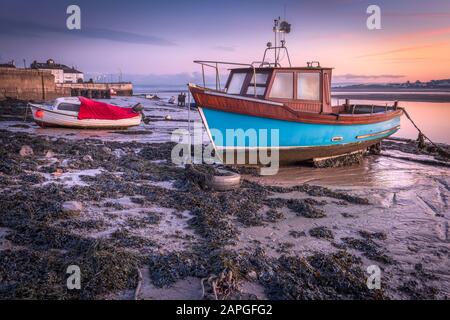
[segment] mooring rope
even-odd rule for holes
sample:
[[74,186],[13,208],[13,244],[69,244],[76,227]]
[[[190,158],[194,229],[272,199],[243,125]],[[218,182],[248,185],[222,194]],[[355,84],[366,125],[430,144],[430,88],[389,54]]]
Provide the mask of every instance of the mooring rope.
[[450,154],[445,150],[432,141],[430,138],[428,138],[416,124],[411,117],[405,108],[401,107],[399,107],[397,108],[403,110],[403,111],[406,116],[417,130],[419,133],[421,135],[426,139],[442,154],[446,156],[446,157],[450,157]]

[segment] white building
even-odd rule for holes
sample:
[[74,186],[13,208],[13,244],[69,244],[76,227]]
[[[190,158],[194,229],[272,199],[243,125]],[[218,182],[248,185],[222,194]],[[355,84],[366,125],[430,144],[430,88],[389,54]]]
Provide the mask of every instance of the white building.
[[39,63],[35,61],[29,66],[33,69],[43,70],[50,71],[54,75],[55,79],[55,83],[75,83],[84,81],[84,74],[73,67],[71,68],[63,64],[56,64],[53,59],[48,59],[46,63]]

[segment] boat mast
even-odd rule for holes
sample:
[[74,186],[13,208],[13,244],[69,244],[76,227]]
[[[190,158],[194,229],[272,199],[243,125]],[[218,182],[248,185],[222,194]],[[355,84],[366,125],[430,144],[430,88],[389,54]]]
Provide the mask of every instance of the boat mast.
[[274,35],[274,64],[276,67],[278,62],[277,51],[277,46],[278,48],[277,39],[278,28],[279,24],[280,18],[279,16],[278,19],[274,19],[274,25],[273,29]]
[[291,31],[291,25],[286,21],[281,19],[279,16],[278,19],[274,19],[274,25],[273,29],[274,35],[274,46],[271,42],[267,43],[267,47],[264,53],[263,62],[262,60],[262,65],[264,65],[267,50],[274,50],[274,67],[280,66],[279,62],[280,60],[280,51],[285,50],[288,59],[290,67],[291,65],[289,54],[286,46],[285,45],[285,35]]

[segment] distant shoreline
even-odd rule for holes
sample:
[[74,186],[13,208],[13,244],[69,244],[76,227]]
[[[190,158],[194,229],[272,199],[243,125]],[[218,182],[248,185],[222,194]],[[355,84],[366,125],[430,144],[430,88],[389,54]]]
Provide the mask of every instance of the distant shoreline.
[[346,86],[336,87],[332,86],[332,91],[341,92],[443,92],[450,93],[450,88],[400,88],[386,87],[358,87]]
[[395,89],[391,88],[375,89],[356,89],[341,87],[343,88],[332,88],[332,97],[340,99],[369,100],[407,101],[427,102],[446,103],[450,102],[450,90],[426,89],[415,90],[407,89]]
[[[405,101],[427,102],[444,103],[450,103],[450,89],[418,89],[406,88],[402,89],[390,88],[360,88],[338,87],[332,87],[332,97],[340,99],[363,100]],[[187,92],[187,90],[184,86],[170,85],[135,85],[134,95],[139,95],[165,93]]]

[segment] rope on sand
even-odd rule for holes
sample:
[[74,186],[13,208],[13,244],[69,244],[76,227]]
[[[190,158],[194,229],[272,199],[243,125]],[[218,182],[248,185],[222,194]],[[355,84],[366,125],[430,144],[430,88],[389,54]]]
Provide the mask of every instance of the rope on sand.
[[440,147],[436,144],[421,131],[421,130],[412,119],[411,117],[405,108],[401,107],[399,107],[397,108],[403,110],[403,111],[406,116],[417,130],[419,133],[419,144],[421,139],[422,141],[424,137],[426,139],[441,153],[441,154],[447,156],[445,157],[450,157],[450,155],[447,151]]
[[134,300],[139,300],[139,296],[142,284],[143,279],[142,274],[139,268],[140,267],[137,267],[138,281],[137,287],[136,287],[134,296]]

